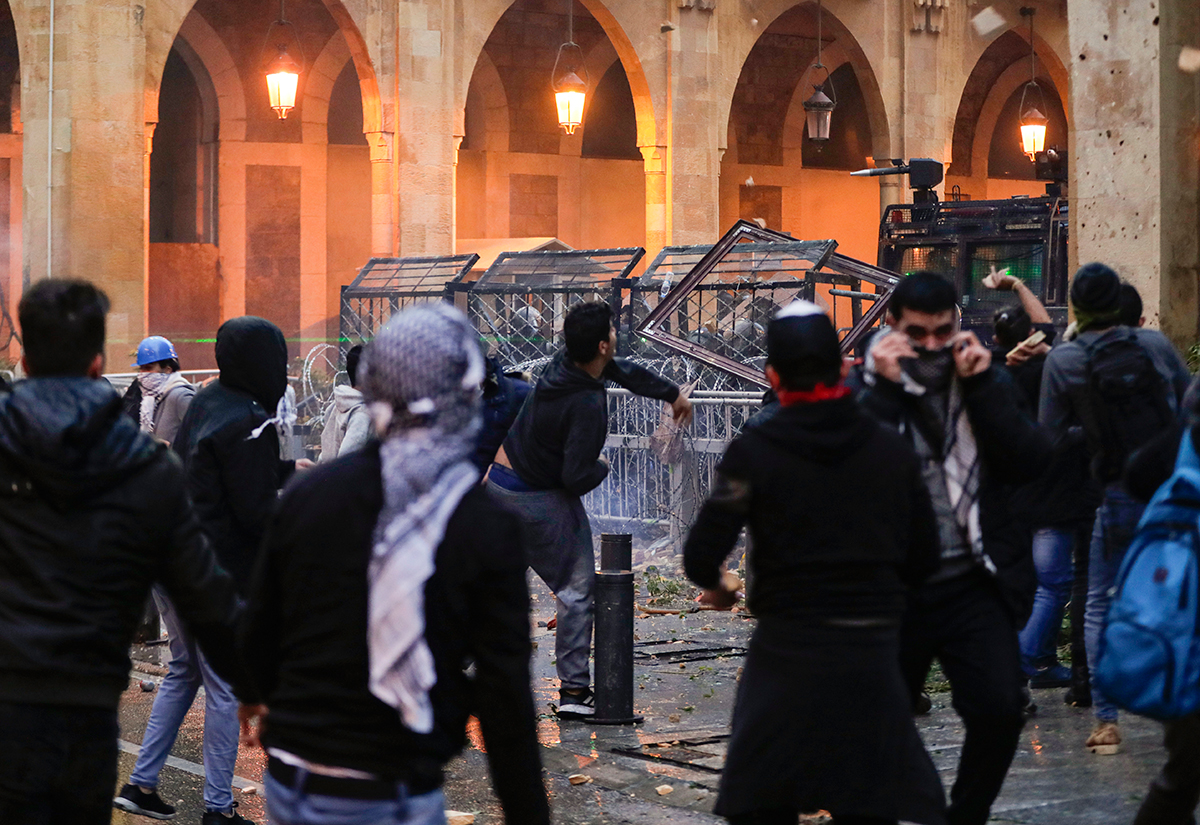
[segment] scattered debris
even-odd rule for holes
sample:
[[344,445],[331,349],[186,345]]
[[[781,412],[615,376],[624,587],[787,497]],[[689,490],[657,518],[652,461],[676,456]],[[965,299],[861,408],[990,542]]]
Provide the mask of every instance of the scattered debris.
[[671,723],[676,724],[680,722],[681,718],[680,714],[670,714],[667,720]]
[[156,683],[153,681],[148,679],[144,679],[140,681],[140,687],[143,692],[149,693],[154,691],[156,687]]
[[568,776],[568,780],[571,785],[591,784],[594,780],[589,776],[582,774],[573,774]]
[[475,814],[446,810],[445,815],[447,825],[473,825],[475,818]]
[[665,784],[656,787],[656,793],[660,796],[664,796],[669,794],[673,792],[674,788],[672,786]]
[[989,39],[1009,27],[1004,17],[993,7],[989,6],[974,16],[971,22],[977,34],[982,38]]
[[257,786],[253,785],[248,785],[241,789],[242,794],[245,795],[252,796],[257,795],[258,791]]
[[752,176],[749,176],[745,181],[745,186],[750,187],[756,186],[754,180]]
[[1185,46],[1181,49],[1178,64],[1181,71],[1193,74],[1200,72],[1200,48]]

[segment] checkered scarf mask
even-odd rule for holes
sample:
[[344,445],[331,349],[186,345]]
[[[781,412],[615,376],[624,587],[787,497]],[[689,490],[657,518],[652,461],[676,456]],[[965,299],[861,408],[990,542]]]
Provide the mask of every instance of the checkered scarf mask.
[[412,308],[393,318],[364,352],[361,386],[382,443],[380,448],[384,503],[374,530],[372,558],[369,568],[369,685],[373,694],[399,711],[405,726],[421,734],[431,731],[434,721],[428,693],[436,681],[433,657],[424,639],[424,589],[435,568],[435,556],[449,520],[464,495],[478,482],[478,472],[470,461],[481,424],[480,386],[486,370],[474,329],[460,312],[443,303]]

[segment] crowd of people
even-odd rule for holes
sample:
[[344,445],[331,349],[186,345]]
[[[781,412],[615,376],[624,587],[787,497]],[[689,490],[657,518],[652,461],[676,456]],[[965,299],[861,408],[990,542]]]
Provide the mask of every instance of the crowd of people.
[[[113,807],[163,821],[177,816],[156,787],[186,713],[204,687],[204,825],[245,825],[231,791],[239,744],[266,750],[266,810],[277,825],[443,824],[442,768],[463,747],[468,716],[477,717],[506,822],[533,825],[551,822],[535,728],[527,573],[530,568],[554,592],[559,717],[585,721],[595,713],[590,668],[595,572],[593,538],[581,497],[606,480],[607,382],[665,403],[680,426],[693,414],[685,391],[619,357],[610,305],[579,302],[564,317],[563,347],[534,382],[487,358],[468,319],[447,304],[420,305],[395,316],[366,348],[353,347],[325,417],[319,462],[286,457],[295,404],[289,401],[286,339],[272,322],[251,316],[227,320],[216,333],[217,378],[198,388],[185,380],[172,342],[153,336],[137,347],[137,380],[123,398],[103,379],[107,297],[86,281],[46,280],[28,289],[19,306],[25,378],[0,395],[0,823],[109,823]],[[1117,708],[1093,681],[1113,584],[1147,501],[1168,474],[1200,399],[1183,359],[1162,334],[1142,327],[1138,293],[1106,265],[1088,264],[1075,273],[1069,294],[1075,322],[1059,337],[1048,312],[1017,277],[993,276],[1017,301],[996,314],[991,345],[961,327],[954,285],[934,272],[911,273],[892,292],[885,322],[856,362],[844,358],[833,323],[817,305],[800,300],[780,309],[765,330],[769,399],[728,448],[684,548],[683,569],[710,608],[732,608],[742,586],[722,574],[746,530],[749,607],[757,620],[739,685],[716,811],[736,825],[795,825],[801,813],[827,809],[839,825],[983,825],[1004,782],[1038,688],[1065,687],[1067,703],[1092,709],[1097,721],[1084,746],[1099,756],[1121,749]],[[117,707],[129,675],[128,649],[149,595],[161,616],[172,655],[129,779],[117,795]],[[1167,724],[1167,763],[1141,808],[1138,825],[1190,824],[1200,793],[1200,720],[1188,717]],[[925,679],[939,660],[966,735],[948,801],[914,719],[930,708]],[[1070,607],[1071,666],[1058,661],[1058,638]]]

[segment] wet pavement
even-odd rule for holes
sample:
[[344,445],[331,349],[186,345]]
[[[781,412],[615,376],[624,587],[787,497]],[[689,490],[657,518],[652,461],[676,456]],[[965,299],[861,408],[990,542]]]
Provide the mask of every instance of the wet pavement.
[[[723,761],[736,682],[754,621],[741,614],[709,612],[638,617],[635,626],[635,707],[646,719],[641,725],[608,727],[556,720],[550,706],[558,700],[553,661],[553,632],[541,626],[553,616],[552,596],[538,585],[533,590],[534,643],[533,682],[547,786],[557,824],[724,823],[711,813]],[[1123,753],[1099,758],[1082,747],[1093,723],[1089,711],[1069,708],[1061,702],[1061,690],[1034,691],[1040,710],[1024,729],[1019,750],[1002,793],[993,809],[992,822],[1038,825],[1124,825],[1131,822],[1147,786],[1163,761],[1160,725],[1128,715],[1122,718]],[[162,797],[180,809],[179,822],[198,822],[203,811],[201,753],[203,709],[201,700],[189,714],[159,786]],[[448,766],[445,790],[449,808],[475,814],[475,825],[502,825],[503,815],[487,781],[486,758],[477,728],[471,730],[468,750]],[[952,782],[964,735],[947,693],[935,693],[933,711],[917,722],[947,788]],[[137,680],[157,677],[138,672],[122,702],[120,780],[123,784],[131,769],[154,694],[142,691]],[[239,753],[235,794],[242,814],[258,822],[266,821],[259,789],[265,759],[260,751]],[[144,825],[148,820],[117,811],[112,820],[119,825]],[[155,648],[139,650],[138,658],[153,658]]]

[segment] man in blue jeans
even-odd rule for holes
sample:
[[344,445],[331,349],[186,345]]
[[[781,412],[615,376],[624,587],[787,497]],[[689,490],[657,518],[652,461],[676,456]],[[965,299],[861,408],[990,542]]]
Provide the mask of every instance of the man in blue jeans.
[[[280,460],[277,424],[282,423],[281,403],[287,384],[287,346],[281,330],[264,319],[248,316],[229,320],[218,329],[215,351],[220,374],[218,381],[196,393],[172,446],[183,460],[189,490],[203,529],[223,567],[231,573],[241,589],[247,588],[266,525],[281,486],[297,467],[310,467],[313,462]],[[135,769],[113,804],[123,810],[159,819],[172,819],[176,812],[156,794],[157,778],[169,755],[180,726],[201,684],[205,687],[206,703],[204,742],[205,787],[203,825],[246,825],[251,822],[236,813],[231,784],[238,747],[237,703],[228,684],[213,672],[167,600],[158,592],[154,595],[171,639],[171,668],[156,697]]]
[[[1103,486],[1103,498],[1094,523],[1090,545],[1088,589],[1085,616],[1085,640],[1090,668],[1094,671],[1104,624],[1112,598],[1110,591],[1145,505],[1129,495],[1120,477],[1130,452],[1172,426],[1191,378],[1184,361],[1165,336],[1156,331],[1120,326],[1122,284],[1116,272],[1101,263],[1083,265],[1071,283],[1070,299],[1080,333],[1074,340],[1054,349],[1047,358],[1039,408],[1039,419],[1062,442],[1074,427],[1082,427],[1091,457],[1093,474]],[[1106,755],[1118,753],[1121,743],[1117,708],[1092,686],[1092,703],[1097,723],[1085,746],[1095,754]],[[1135,391],[1122,395],[1118,386],[1133,386]]]

